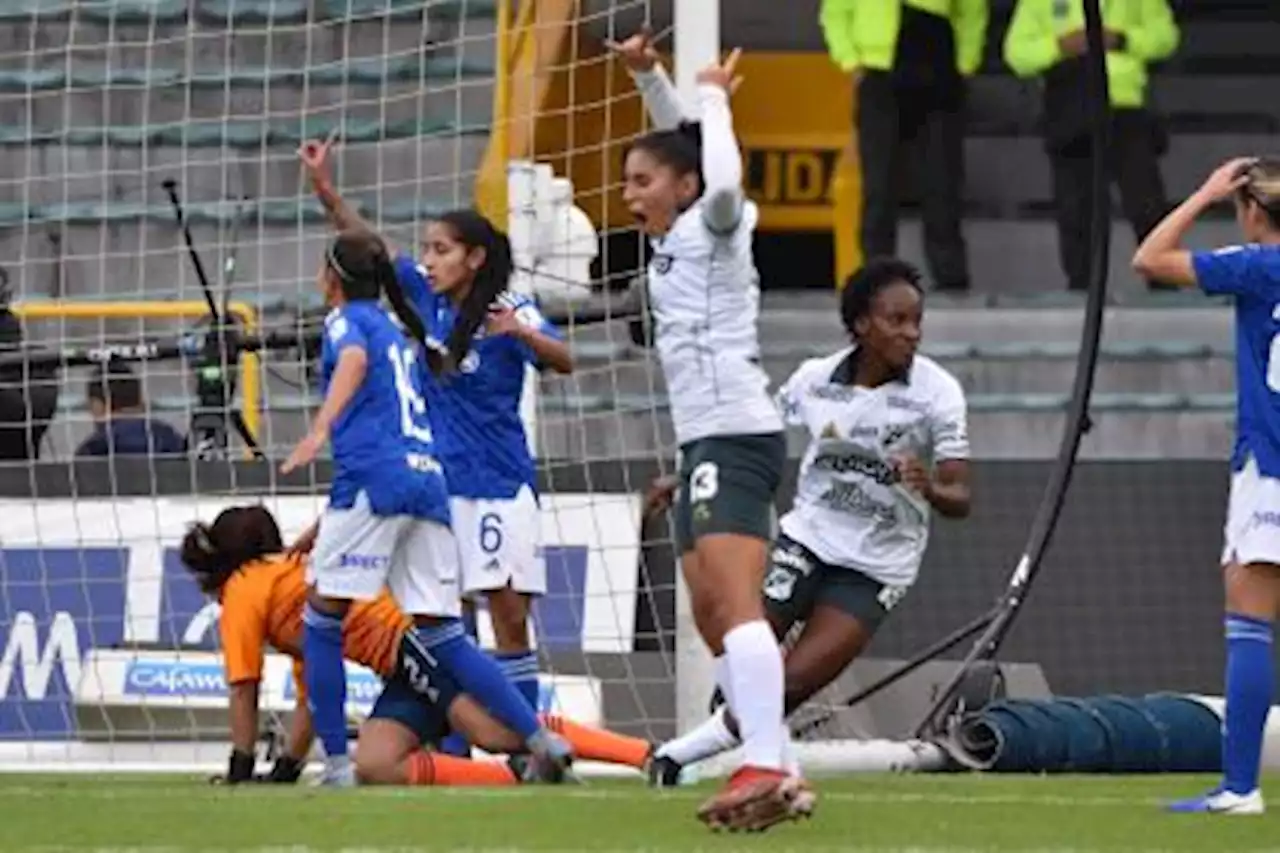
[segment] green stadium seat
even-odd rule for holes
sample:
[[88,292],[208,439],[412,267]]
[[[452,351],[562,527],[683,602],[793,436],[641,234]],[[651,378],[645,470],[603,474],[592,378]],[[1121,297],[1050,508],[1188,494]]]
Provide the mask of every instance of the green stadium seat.
[[73,0],[0,0],[0,23],[20,23],[38,16],[40,20],[67,20],[74,14],[80,19],[102,24],[111,23],[123,24],[180,23],[186,19],[187,7],[185,0],[99,0],[95,2],[77,2]]
[[301,23],[307,20],[309,11],[307,0],[199,0],[195,4],[196,14],[202,19],[221,25],[257,24],[276,25]]
[[425,8],[429,21],[457,21],[468,18],[490,18],[496,16],[497,0],[319,0],[318,9],[323,16],[329,19],[340,19],[390,16],[394,18],[420,16]]
[[[168,205],[133,202],[91,202],[25,206],[21,203],[0,203],[0,228],[42,224],[94,225],[103,223],[118,224],[136,222],[172,223],[173,211]],[[267,226],[323,225],[328,221],[323,209],[311,196],[306,198],[265,200],[241,207],[241,215]],[[388,224],[398,224],[420,222],[453,205],[447,201],[427,197],[414,204],[377,206],[355,196],[348,202],[366,218]],[[231,224],[235,221],[236,202],[192,203],[186,206],[186,218],[193,224]]]
[[270,121],[247,119],[220,120],[139,126],[77,127],[62,129],[46,129],[0,124],[0,145],[29,145],[56,144],[86,146],[106,145],[115,147],[168,146],[191,148],[260,148],[264,146],[293,147],[308,139],[324,138],[336,127],[342,127],[341,139],[348,143],[364,143],[397,139],[443,137],[483,132],[483,128],[464,130],[449,122],[427,119],[383,124],[375,121],[347,120],[325,116],[304,116],[298,121]]

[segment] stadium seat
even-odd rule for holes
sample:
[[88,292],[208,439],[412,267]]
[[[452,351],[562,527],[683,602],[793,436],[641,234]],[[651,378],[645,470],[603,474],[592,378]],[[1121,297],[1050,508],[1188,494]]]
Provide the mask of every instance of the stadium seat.
[[[131,202],[108,202],[88,201],[59,204],[26,206],[21,203],[0,203],[0,228],[39,224],[90,225],[106,223],[114,224],[143,221],[173,223],[173,211],[168,205]],[[265,226],[295,226],[301,224],[321,225],[327,222],[323,208],[312,197],[258,201],[242,208],[242,215]],[[349,198],[349,203],[366,218],[385,223],[410,223],[422,221],[453,205],[451,200],[424,198],[413,204],[386,205],[378,207],[358,198]],[[231,224],[235,218],[236,202],[211,202],[186,205],[186,218],[193,224]]]
[[342,19],[389,16],[393,18],[404,16],[417,17],[425,10],[429,19],[436,21],[456,21],[465,18],[493,17],[496,13],[496,0],[425,0],[380,0],[319,0],[319,10],[325,18]]
[[187,5],[185,0],[114,0],[110,2],[80,3],[75,0],[0,0],[0,23],[18,23],[28,21],[34,17],[50,21],[70,18],[73,14],[80,19],[100,23],[180,23],[187,18]]
[[197,121],[161,125],[58,128],[30,128],[22,126],[0,126],[0,144],[15,145],[65,144],[70,145],[127,147],[148,146],[182,146],[186,148],[260,148],[264,146],[295,146],[308,139],[325,137],[337,126],[341,126],[341,139],[348,143],[364,143],[395,139],[449,137],[465,132],[452,123],[424,118],[421,122],[395,122],[386,124],[356,120],[336,121],[330,117],[311,116],[295,122],[236,119],[228,121]]
[[466,77],[491,77],[494,72],[493,64],[474,61],[461,62],[451,57],[398,56],[387,58],[359,58],[349,61],[299,67],[236,67],[228,71],[214,68],[196,69],[191,73],[172,68],[114,67],[108,70],[18,69],[0,69],[0,92],[18,94],[130,87],[156,90],[181,87],[225,89],[228,85],[249,87],[258,90],[278,86],[366,84],[377,85],[389,82],[442,81],[453,82]]
[[303,23],[307,19],[309,10],[307,0],[199,0],[194,4],[198,17],[211,23],[222,25],[263,24],[271,26]]

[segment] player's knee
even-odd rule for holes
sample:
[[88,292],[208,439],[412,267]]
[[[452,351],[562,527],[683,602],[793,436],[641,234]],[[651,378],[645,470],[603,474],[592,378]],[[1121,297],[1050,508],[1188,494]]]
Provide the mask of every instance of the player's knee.
[[528,651],[530,647],[528,621],[530,606],[530,596],[516,591],[509,586],[498,590],[491,591],[487,595],[495,642],[498,651],[505,653]]
[[354,764],[357,778],[362,785],[381,785],[402,784],[405,776],[404,770],[401,766],[406,757],[403,749],[392,740],[378,737],[376,731],[363,728],[357,745]]

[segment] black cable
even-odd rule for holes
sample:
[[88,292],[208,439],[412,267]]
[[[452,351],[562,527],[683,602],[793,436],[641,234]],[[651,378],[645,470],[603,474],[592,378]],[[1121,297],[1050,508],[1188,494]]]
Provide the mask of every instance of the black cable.
[[1087,52],[1083,59],[1090,124],[1092,206],[1089,232],[1090,282],[1075,375],[1063,438],[1023,553],[1004,592],[993,609],[993,619],[937,698],[917,731],[917,736],[940,724],[953,707],[958,689],[975,663],[992,659],[1004,640],[1041,569],[1043,556],[1052,540],[1072,477],[1080,442],[1091,425],[1088,411],[1093,385],[1105,310],[1111,218],[1107,157],[1111,115],[1105,57],[1104,33],[1099,0],[1084,0]]

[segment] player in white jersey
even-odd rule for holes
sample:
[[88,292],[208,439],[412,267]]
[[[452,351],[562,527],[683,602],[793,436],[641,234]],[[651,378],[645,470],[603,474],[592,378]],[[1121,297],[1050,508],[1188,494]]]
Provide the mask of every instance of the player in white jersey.
[[713,827],[759,829],[812,811],[814,796],[803,781],[785,773],[786,730],[783,715],[782,653],[764,615],[758,592],[767,564],[774,496],[786,457],[782,420],[768,392],[757,345],[758,279],[751,252],[758,210],[743,194],[741,154],[733,130],[728,96],[736,86],[737,52],[697,74],[700,124],[687,123],[677,95],[658,63],[646,32],[613,46],[632,72],[659,129],[634,141],[625,156],[623,196],[629,210],[652,241],[653,257],[647,273],[655,341],[665,377],[680,455],[675,534],[699,632],[717,659],[718,683],[741,723],[746,759],[725,790],[702,806],[698,817]]
[[[957,518],[968,515],[970,504],[965,395],[958,381],[935,361],[917,354],[924,304],[918,271],[898,259],[871,260],[846,282],[841,298],[841,317],[854,345],[833,354],[804,362],[777,392],[786,423],[806,429],[810,442],[801,464],[794,507],[780,519],[780,533],[763,587],[764,604],[774,630],[781,639],[800,621],[805,624],[785,660],[787,714],[834,680],[865,648],[882,622],[915,581],[927,546],[931,513]],[[650,779],[656,785],[674,784],[683,765],[701,760],[738,745],[738,723],[723,705],[704,724],[657,749]]]
[[[1209,294],[1231,296],[1234,302],[1237,417],[1231,480],[1221,560],[1226,608],[1224,623],[1227,651],[1222,749],[1223,782],[1208,794],[1171,804],[1171,811],[1241,815],[1261,814],[1265,808],[1260,788],[1260,765],[1274,689],[1274,622],[1280,609],[1280,355],[1276,343],[1280,338],[1280,159],[1243,158],[1226,163],[1145,238],[1133,258],[1134,268],[1145,277],[1171,284],[1195,286]],[[1181,247],[1182,240],[1199,216],[1214,204],[1231,199],[1235,204],[1237,221],[1248,245],[1229,246],[1215,251],[1191,251]]]

